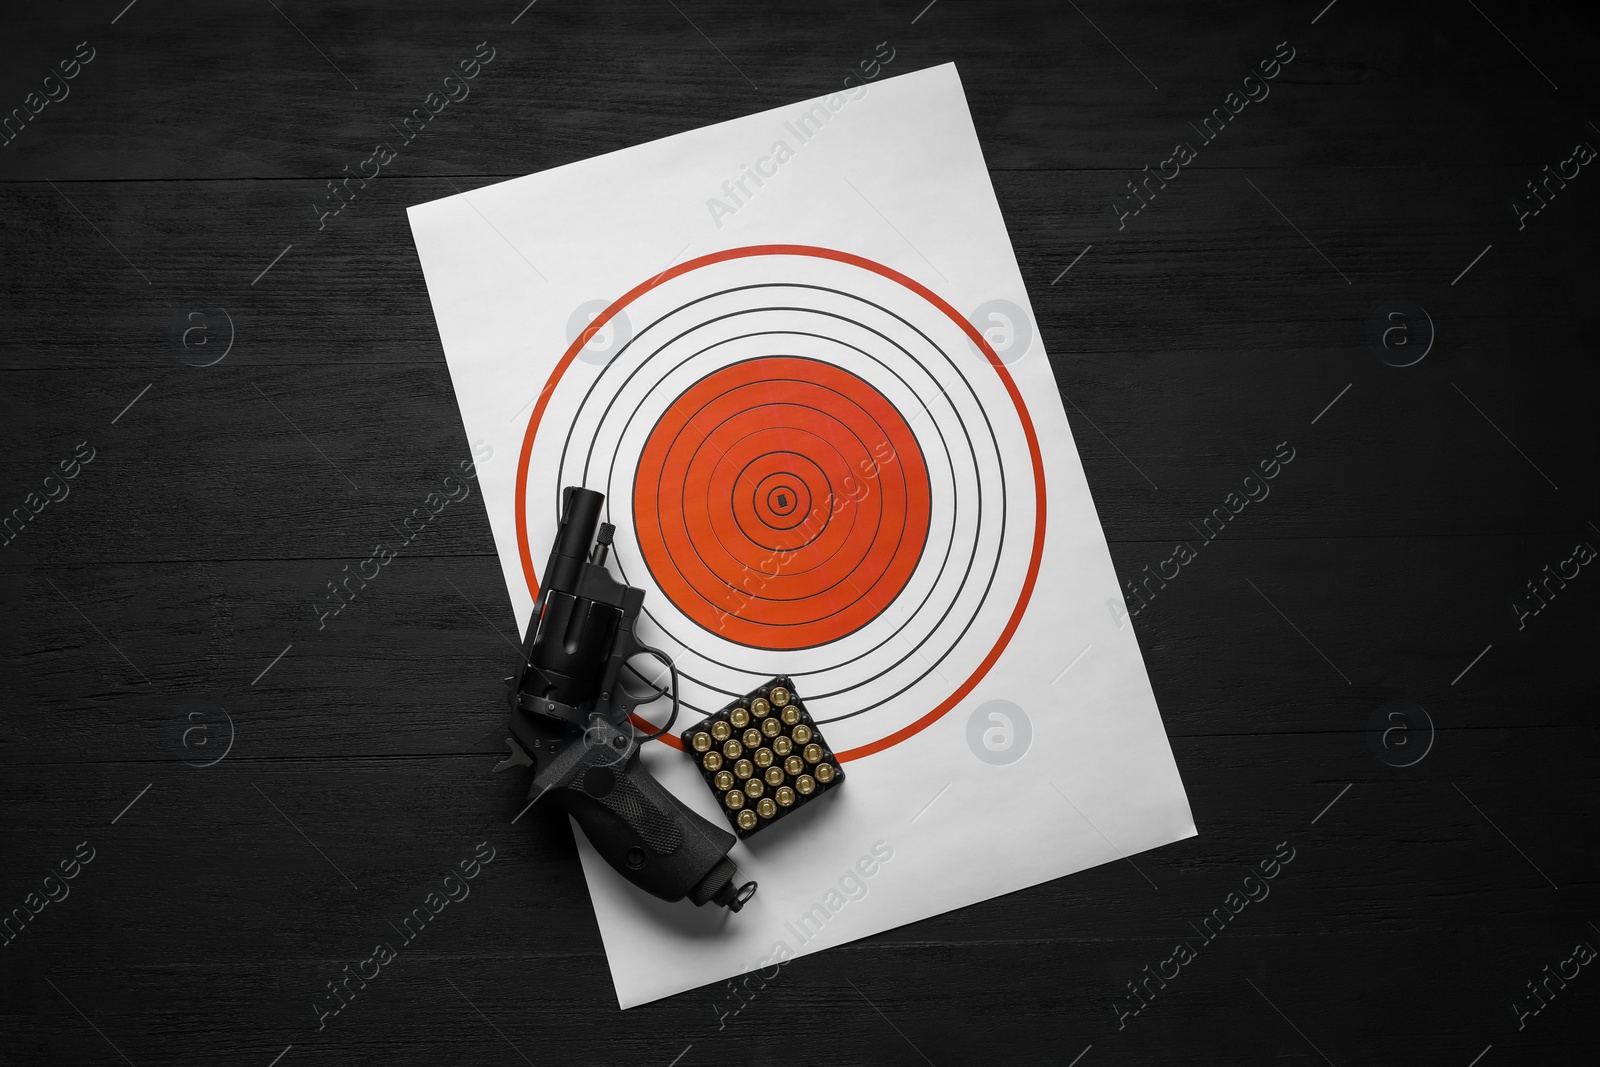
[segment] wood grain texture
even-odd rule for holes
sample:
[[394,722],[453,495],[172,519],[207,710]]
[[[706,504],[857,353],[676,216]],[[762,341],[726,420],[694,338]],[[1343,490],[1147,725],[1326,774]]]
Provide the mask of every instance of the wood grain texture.
[[[598,1063],[1077,1064],[1142,1063],[1539,1064],[1593,1061],[1597,978],[1585,967],[1520,1027],[1512,1005],[1581,941],[1598,945],[1594,648],[1600,579],[1584,569],[1520,626],[1513,604],[1581,541],[1599,545],[1593,235],[1600,193],[1586,167],[1520,228],[1512,203],[1580,140],[1594,144],[1595,37],[1577,6],[1302,4],[738,3],[154,3],[7,9],[0,34],[0,117],[87,40],[96,56],[0,149],[0,511],[9,514],[82,446],[94,451],[70,486],[1,546],[0,911],[18,906],[84,841],[96,857],[0,951],[0,1063]],[[619,1013],[567,824],[538,809],[512,827],[522,790],[488,773],[504,735],[499,685],[516,635],[479,494],[449,507],[336,618],[311,606],[469,455],[404,213],[405,206],[824,93],[885,40],[896,50],[885,75],[955,61],[1120,578],[1142,583],[1281,441],[1296,458],[1178,577],[1144,586],[1136,630],[1201,835],[790,964],[740,1011],[718,987]],[[496,859],[351,1005],[318,1031],[312,1000],[485,839]],[[349,207],[319,230],[314,203],[482,40],[496,59]],[[1284,40],[1297,57],[1146,209],[1121,222],[1112,205]],[[1389,367],[1368,344],[1368,317],[1396,298],[1425,306],[1438,338],[1421,364]],[[1427,758],[1401,769],[1376,758],[1372,713],[1397,699],[1426,707],[1435,726]],[[1212,942],[1192,930],[1282,841],[1296,857]],[[235,745],[220,763],[188,728],[194,700],[227,709]],[[1129,990],[1186,938],[1198,955],[1135,1016]],[[222,360],[209,368],[179,339],[197,311]]]

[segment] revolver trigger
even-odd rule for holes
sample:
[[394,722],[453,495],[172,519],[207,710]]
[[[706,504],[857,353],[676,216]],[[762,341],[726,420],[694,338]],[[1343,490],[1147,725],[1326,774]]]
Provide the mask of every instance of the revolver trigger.
[[533,761],[519,744],[513,738],[506,738],[506,743],[511,753],[493,768],[494,774],[514,766],[520,766],[533,767]]

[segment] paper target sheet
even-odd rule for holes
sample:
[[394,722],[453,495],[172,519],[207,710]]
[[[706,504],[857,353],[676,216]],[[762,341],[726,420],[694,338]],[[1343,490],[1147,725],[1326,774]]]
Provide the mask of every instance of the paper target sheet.
[[[639,636],[675,658],[681,677],[680,729],[775,676],[789,675],[848,774],[841,787],[735,847],[731,857],[761,888],[741,913],[656,900],[626,882],[577,837],[620,1005],[625,1008],[755,970],[769,981],[788,960],[1194,835],[1192,817],[953,64],[879,81],[410,208],[410,220],[519,629],[526,628],[566,484],[602,491],[615,533],[612,573],[647,592]],[[646,746],[643,759],[664,786],[720,826],[725,818],[689,756],[674,738]],[[668,702],[656,701],[644,716],[659,724]]]

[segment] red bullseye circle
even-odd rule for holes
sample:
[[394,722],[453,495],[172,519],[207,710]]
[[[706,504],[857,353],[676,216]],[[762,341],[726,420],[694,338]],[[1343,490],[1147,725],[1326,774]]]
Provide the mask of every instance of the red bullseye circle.
[[[806,522],[811,510],[812,495],[805,482],[787,469],[780,469],[762,479],[751,493],[750,504],[759,521],[773,530],[790,530]],[[772,463],[781,462],[789,457],[772,457]],[[740,481],[744,482],[746,476],[742,475]]]
[[634,478],[634,511],[643,558],[659,588],[689,620],[728,639],[755,648],[790,650],[835,642],[871,622],[905,587],[920,560],[930,523],[930,491],[924,459],[912,431],[895,407],[869,383],[832,363],[776,355],[729,365],[697,381],[672,403],[647,438]]
[[732,490],[731,504],[742,530],[753,540],[769,548],[792,550],[815,539],[826,525],[825,519],[820,527],[811,517],[814,504],[829,498],[827,479],[821,468],[807,457],[791,452],[774,452],[757,457],[740,472]]

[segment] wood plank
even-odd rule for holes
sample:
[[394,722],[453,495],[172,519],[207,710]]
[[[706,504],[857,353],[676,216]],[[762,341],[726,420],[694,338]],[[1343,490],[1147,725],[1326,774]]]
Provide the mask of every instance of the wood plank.
[[[857,994],[839,996],[842,975],[939,1062],[964,1062],[994,1041],[1036,1058],[1054,1041],[1071,1056],[1089,1042],[1148,1056],[1175,1030],[1197,1040],[1196,1063],[1236,1062],[1240,1050],[1297,1056],[1295,1037],[1246,985],[1251,980],[1338,1063],[1359,1058],[1386,1040],[1407,1059],[1448,1035],[1447,1048],[1505,1042],[1548,1051],[1579,1015],[1579,989],[1522,1037],[1506,1005],[1525,980],[1584,936],[1581,898],[1599,875],[1592,851],[1578,844],[1595,815],[1595,769],[1571,728],[1546,731],[1543,746],[1525,745],[1526,730],[1449,730],[1435,758],[1403,771],[1382,766],[1361,748],[1329,735],[1179,738],[1177,748],[1204,836],[893,932],[785,968],[742,1014],[716,1026],[731,998],[714,986],[620,1015],[611,1010],[605,964],[564,820],[544,814],[515,828],[505,824],[522,802],[513,782],[484,775],[480,758],[272,760],[243,755],[203,770],[130,761],[105,766],[99,781],[67,781],[48,768],[24,768],[3,783],[7,811],[20,811],[15,868],[44,872],[83,839],[96,849],[67,898],[44,910],[10,947],[3,1025],[45,1046],[101,1056],[81,1019],[18,967],[46,972],[137,1063],[176,1027],[187,1035],[181,1055],[209,1059],[274,1053],[290,1042],[322,1058],[382,1054],[404,1064],[458,1044],[487,1055],[510,1055],[450,986],[452,982],[529,1055],[561,1048],[586,1061],[594,1036],[569,1024],[587,1011],[605,1016],[607,1038],[628,1057],[673,1056],[690,1042],[715,1059],[752,1043],[777,1047],[814,1040],[821,1013],[844,1062],[910,1062],[914,1057]],[[496,858],[377,981],[319,1033],[311,1000],[329,978],[394,936],[389,928],[481,840],[491,840]],[[1185,938],[1199,946],[1198,962],[1120,1032],[1113,1003],[1132,1003],[1125,987]],[[1190,930],[1283,841],[1294,851],[1262,898],[1207,941]],[[1407,1026],[1398,1032],[1370,1006],[1407,989]],[[1421,980],[1442,968],[1481,974],[1470,993]],[[1332,985],[1325,976],[1377,966],[1369,981]],[[143,908],[131,923],[127,901],[168,898],[180,906]],[[153,788],[113,827],[107,822],[149,780]],[[1423,810],[1427,826],[1403,829]]]
[[[652,3],[536,6],[513,25],[517,4],[475,9],[443,24],[423,5],[281,4],[282,12],[144,4],[110,28],[98,13],[19,13],[14,33],[17,60],[2,99],[15,103],[82,39],[92,39],[98,56],[8,149],[1,177],[184,179],[203,166],[206,177],[334,176],[358,161],[485,39],[496,52],[459,105],[449,105],[397,162],[405,173],[494,173],[536,170],[843,88],[845,77],[886,41],[895,52],[880,77],[954,60],[961,72],[993,164],[1004,168],[1139,167],[1166,151],[1287,41],[1295,54],[1258,106],[1246,105],[1231,149],[1235,165],[1413,164],[1430,156],[1464,166],[1499,162],[1538,168],[1581,133],[1581,111],[1566,111],[1571,122],[1527,122],[1530,108],[1546,117],[1593,92],[1596,78],[1577,11],[1553,10],[1536,19],[1501,11],[1492,25],[1469,7],[1448,13],[1336,6],[1315,24],[1301,7],[1203,9],[1171,0],[1124,12],[1105,5],[1054,11],[1021,0],[980,4],[945,0],[913,23],[916,6],[696,3],[677,11]],[[1539,58],[1536,70],[1495,29],[1496,24]]]
[[[1449,535],[1461,531],[1463,508],[1480,532],[1577,531],[1588,518],[1596,468],[1594,442],[1573,443],[1567,427],[1584,424],[1597,373],[1591,362],[1571,363],[1557,388],[1501,354],[1528,346],[1559,361],[1586,344],[1582,321],[1568,313],[1594,285],[1593,264],[1570,270],[1558,251],[1564,234],[1552,227],[1496,250],[1469,275],[1470,292],[1443,280],[1472,254],[1455,213],[1440,211],[1429,223],[1435,276],[1426,288],[1396,285],[1356,295],[1243,182],[1207,173],[1149,222],[1183,231],[1129,233],[1126,244],[1099,246],[1060,285],[1036,284],[1038,315],[1111,539],[1173,538],[1207,515],[1282,440],[1304,457],[1278,484],[1275,536]],[[208,492],[248,487],[239,505],[258,503],[274,512],[246,522],[266,535],[250,555],[339,553],[327,533],[385,524],[410,493],[395,473],[439,465],[438,456],[467,452],[419,273],[393,285],[393,259],[412,261],[400,206],[428,194],[385,187],[392,211],[359,216],[306,259],[283,259],[256,290],[245,279],[285,247],[246,237],[288,216],[291,196],[274,182],[276,209],[261,194],[237,188],[210,205],[230,268],[218,271],[242,297],[160,298],[46,187],[8,187],[25,216],[50,227],[17,242],[18,272],[33,278],[8,329],[4,443],[45,475],[81,440],[102,441],[123,492],[112,524],[61,524],[62,552],[78,559],[210,558],[238,553],[236,538],[204,510]],[[1367,344],[1367,313],[1387,292],[1425,300],[1439,332],[1437,351],[1410,369],[1384,365]],[[1019,239],[1025,268],[1041,277],[1065,256],[1028,223],[1057,217],[1060,176],[1001,176]],[[212,368],[187,367],[171,336],[192,306],[222,307],[233,317],[235,349]],[[162,217],[177,242],[186,201],[153,184],[94,185],[96,191]],[[1416,270],[1417,251],[1394,217],[1366,222],[1391,279]],[[193,538],[164,550],[137,540],[154,516],[180,516]],[[60,299],[50,299],[68,262],[105,272]],[[1517,317],[1504,315],[1482,294],[1524,277]],[[262,487],[276,479],[315,506],[283,508]],[[1325,247],[1365,280],[1373,271],[1353,265],[1358,236]],[[1600,201],[1573,202],[1572,217],[1590,221]],[[1256,176],[1270,188],[1294,180],[1281,172]],[[1101,177],[1077,176],[1084,203]],[[1438,176],[1406,177],[1419,196]],[[221,344],[225,319],[206,319]]]
[[[8,760],[61,765],[100,760],[193,761],[181,740],[184,701],[207,698],[227,709],[239,729],[240,753],[256,758],[355,757],[496,752],[505,734],[501,680],[515,657],[515,630],[495,561],[490,556],[431,557],[401,553],[340,614],[327,617],[327,584],[363,558],[0,568],[7,612],[28,622],[4,647],[5,666],[20,709],[4,725]],[[1585,664],[1595,636],[1592,579],[1582,574],[1519,627],[1511,598],[1532,604],[1522,585],[1568,550],[1565,538],[1218,540],[1162,588],[1158,579],[1140,588],[1149,599],[1132,619],[1169,732],[1176,736],[1230,735],[1264,731],[1333,734],[1367,752],[1369,717],[1390,700],[1420,703],[1440,730],[1492,727],[1541,729],[1589,722]],[[1119,572],[1130,581],[1158,573],[1171,545],[1152,543],[1113,546]],[[426,534],[442,544],[450,534],[443,526]],[[1063,665],[1081,650],[1062,648]]]

